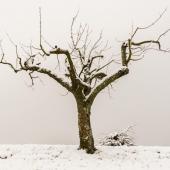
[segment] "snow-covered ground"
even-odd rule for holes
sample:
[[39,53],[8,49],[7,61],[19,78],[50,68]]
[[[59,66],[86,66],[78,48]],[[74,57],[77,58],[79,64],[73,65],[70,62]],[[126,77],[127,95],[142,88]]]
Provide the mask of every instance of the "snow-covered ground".
[[118,147],[104,146],[98,146],[95,154],[91,155],[87,154],[81,150],[77,150],[77,146],[65,145],[0,145],[0,170],[139,170],[143,169],[156,170],[170,170],[170,147],[153,147],[133,146],[129,147],[123,146]]

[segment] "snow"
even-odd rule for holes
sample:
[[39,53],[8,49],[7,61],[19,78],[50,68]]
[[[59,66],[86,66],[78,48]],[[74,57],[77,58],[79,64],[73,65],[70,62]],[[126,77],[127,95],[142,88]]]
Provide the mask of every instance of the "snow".
[[114,170],[170,170],[170,147],[166,147],[130,146],[131,147],[125,146],[112,147],[110,146],[98,146],[95,154],[91,155],[86,153],[82,150],[77,150],[77,146],[69,145],[0,145],[0,170]]

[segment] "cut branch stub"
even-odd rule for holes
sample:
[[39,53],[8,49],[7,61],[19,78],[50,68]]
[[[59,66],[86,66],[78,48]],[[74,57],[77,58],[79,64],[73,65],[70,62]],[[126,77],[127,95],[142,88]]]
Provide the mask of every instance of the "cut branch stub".
[[127,44],[124,42],[121,47],[121,52],[122,62],[122,66],[127,66],[127,53],[126,55]]

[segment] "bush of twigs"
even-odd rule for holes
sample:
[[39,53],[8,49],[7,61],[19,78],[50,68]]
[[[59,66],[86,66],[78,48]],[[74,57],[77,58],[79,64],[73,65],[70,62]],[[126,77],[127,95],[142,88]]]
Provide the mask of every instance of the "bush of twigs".
[[129,135],[129,130],[133,127],[128,127],[127,129],[122,131],[118,132],[111,133],[106,136],[103,138],[99,140],[99,144],[101,145],[108,146],[121,146],[125,145],[128,146],[132,146],[134,145],[134,141],[132,136]]

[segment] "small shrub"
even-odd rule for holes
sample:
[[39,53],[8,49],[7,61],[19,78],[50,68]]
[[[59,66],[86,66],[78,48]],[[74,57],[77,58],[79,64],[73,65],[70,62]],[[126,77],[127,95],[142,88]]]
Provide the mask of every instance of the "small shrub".
[[122,146],[124,145],[129,146],[133,146],[134,144],[133,136],[132,138],[129,134],[129,129],[132,127],[128,127],[127,129],[120,132],[116,132],[108,134],[108,135],[101,139],[100,139],[99,143],[100,145],[109,146]]

